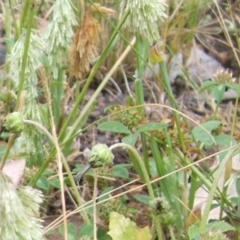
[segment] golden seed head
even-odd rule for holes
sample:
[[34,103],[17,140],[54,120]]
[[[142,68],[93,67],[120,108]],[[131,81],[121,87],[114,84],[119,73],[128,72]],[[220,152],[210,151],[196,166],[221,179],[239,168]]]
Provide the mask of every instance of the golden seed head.
[[212,79],[217,82],[222,83],[231,83],[235,82],[235,78],[233,78],[232,73],[227,70],[225,70],[221,69],[221,70],[216,72],[216,75],[215,73]]
[[76,32],[72,44],[70,54],[70,75],[79,78],[83,77],[89,72],[91,64],[95,61],[98,56],[98,46],[100,41],[99,36],[101,32],[101,27],[99,21],[93,17],[93,13],[102,13],[108,15],[114,12],[113,10],[103,7],[99,4],[93,4],[86,12],[84,16],[83,20]]

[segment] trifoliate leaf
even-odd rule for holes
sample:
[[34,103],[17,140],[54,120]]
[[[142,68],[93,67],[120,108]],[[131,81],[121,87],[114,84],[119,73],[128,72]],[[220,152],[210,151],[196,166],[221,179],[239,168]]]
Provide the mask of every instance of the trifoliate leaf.
[[202,126],[198,126],[193,129],[192,133],[196,140],[202,142],[208,146],[210,146],[216,142],[211,134],[211,132],[212,130],[217,128],[221,123],[220,121],[209,121],[202,124],[200,125]]
[[117,133],[121,133],[130,134],[131,132],[123,123],[116,121],[113,121],[109,122],[105,122],[98,125],[98,129],[105,131],[115,132]]
[[139,135],[139,133],[137,132],[135,133],[134,133],[122,138],[122,142],[126,144],[128,144],[132,146],[135,146],[137,139]]

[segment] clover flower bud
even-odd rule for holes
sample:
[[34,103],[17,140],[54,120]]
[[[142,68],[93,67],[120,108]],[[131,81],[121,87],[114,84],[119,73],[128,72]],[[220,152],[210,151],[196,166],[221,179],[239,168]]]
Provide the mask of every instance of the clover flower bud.
[[2,91],[0,93],[0,100],[4,102],[5,103],[12,102],[16,102],[16,95],[13,91],[5,90],[7,89],[2,89]]
[[11,113],[5,117],[4,122],[4,126],[8,131],[17,133],[22,131],[24,127],[24,122],[22,114],[19,112],[15,112]]
[[89,158],[89,164],[94,168],[100,167],[112,164],[114,157],[114,156],[111,151],[108,147],[107,145],[103,144],[96,144],[92,149]]
[[233,83],[237,80],[232,76],[232,72],[229,72],[231,71],[221,69],[221,70],[216,72],[213,76],[212,79],[217,82],[224,84],[225,83]]
[[83,154],[87,155],[88,159],[89,159],[88,163],[82,171],[78,173],[75,177],[75,181],[78,183],[81,183],[82,178],[87,171],[92,167],[92,168],[96,168],[101,167],[112,164],[114,157],[114,156],[108,146],[104,144],[98,144],[94,146],[90,152],[87,152],[90,150],[84,150],[85,153]]
[[163,225],[170,225],[174,222],[175,218],[175,216],[168,201],[163,197],[158,197],[151,201],[150,200],[149,206],[152,213],[153,214],[159,216],[160,220]]

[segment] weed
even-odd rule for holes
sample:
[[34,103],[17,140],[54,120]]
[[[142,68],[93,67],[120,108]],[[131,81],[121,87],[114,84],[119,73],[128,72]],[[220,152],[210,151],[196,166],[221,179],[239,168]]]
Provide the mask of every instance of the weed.
[[[239,233],[240,206],[239,197],[239,176],[233,169],[233,157],[239,153],[238,100],[240,90],[237,75],[228,70],[219,71],[207,82],[194,82],[186,72],[191,47],[200,44],[220,59],[225,56],[209,48],[208,42],[220,38],[239,67],[239,42],[237,25],[239,21],[234,1],[191,0],[187,1],[139,0],[107,1],[103,2],[60,0],[52,1],[42,1],[40,5],[32,0],[27,0],[21,5],[13,1],[3,1],[2,8],[5,20],[5,42],[7,53],[3,76],[0,80],[0,110],[1,116],[0,139],[0,186],[1,190],[0,211],[4,219],[0,225],[0,239],[6,239],[10,236],[15,239],[17,233],[24,239],[43,239],[55,228],[67,239],[129,239],[129,235],[135,239],[225,239],[228,231]],[[208,109],[199,122],[182,110],[169,79],[169,65],[174,55],[182,51],[182,71],[186,77],[186,86],[203,95],[203,102],[208,104]],[[27,170],[22,185],[26,185],[25,190],[11,189],[11,182],[6,176],[6,169],[13,168],[8,159],[23,159],[27,162]],[[54,222],[42,229],[34,213],[38,213],[43,194],[45,199],[42,214],[45,214],[52,196],[58,197],[61,214]],[[95,125],[99,132],[112,132],[118,140],[107,145],[105,138],[99,143],[93,139],[90,147],[79,144],[83,152],[73,142],[88,131]],[[99,94],[107,92],[114,96],[116,87],[119,94],[128,94],[126,103],[119,99],[118,103],[104,103],[98,100]],[[146,68],[152,71],[154,88],[151,92],[156,104],[147,103],[146,85],[150,86],[145,77]],[[237,98],[225,112],[223,107],[227,90],[232,90]],[[137,210],[138,215],[146,215],[148,227],[138,228],[145,221],[134,223],[129,219]],[[106,107],[105,116],[99,116],[93,122],[91,116],[96,104]],[[166,113],[156,119],[151,119],[146,110],[149,106]],[[77,227],[68,222],[70,215],[81,215],[82,225]],[[128,165],[115,165],[114,158],[117,148]],[[128,207],[124,201],[127,196],[141,204],[141,209]],[[88,164],[80,166],[82,171],[74,177],[76,164],[83,155]],[[48,22],[43,34],[39,30],[38,18]],[[216,219],[209,221],[216,207],[220,208]],[[221,149],[210,155],[206,153],[208,149]],[[218,165],[208,163],[217,155]],[[29,186],[41,189],[42,194],[37,190],[29,190]],[[92,148],[87,155],[84,147]],[[90,172],[79,182],[90,167]],[[230,195],[233,187],[235,199]],[[205,199],[198,199],[199,192]],[[87,94],[93,85],[95,90]],[[71,102],[74,106],[67,112]],[[19,16],[16,9],[20,5]],[[154,72],[155,66],[160,72]],[[9,227],[12,220],[14,227]],[[123,88],[123,80],[127,90]]]

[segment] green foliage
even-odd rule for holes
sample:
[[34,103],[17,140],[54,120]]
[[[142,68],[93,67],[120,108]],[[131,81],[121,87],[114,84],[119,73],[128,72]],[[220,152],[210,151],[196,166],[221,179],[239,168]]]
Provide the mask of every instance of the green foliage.
[[116,212],[112,212],[110,215],[109,230],[108,234],[112,237],[113,240],[140,240],[142,239],[149,240],[151,239],[151,235],[148,227],[142,228],[138,228],[135,223]]
[[[238,174],[233,175],[229,159],[236,153],[226,149],[239,141],[234,136],[238,132],[236,108],[232,122],[231,131],[225,129],[225,123],[222,118],[220,109],[226,90],[231,89],[240,97],[240,86],[228,71],[220,71],[209,81],[202,82],[200,92],[212,95],[217,105],[209,104],[214,116],[206,114],[206,119],[193,128],[182,113],[173,93],[168,75],[169,70],[165,61],[163,52],[168,51],[170,61],[173,53],[183,51],[183,63],[187,59],[189,46],[195,43],[195,38],[200,43],[207,26],[216,25],[209,22],[214,12],[220,20],[222,16],[216,1],[206,0],[176,1],[168,1],[168,5],[161,0],[108,1],[108,6],[112,6],[119,15],[119,20],[106,16],[113,10],[99,4],[92,5],[92,1],[88,1],[90,8],[84,1],[76,2],[69,0],[56,0],[52,9],[53,2],[43,1],[39,6],[30,1],[25,1],[20,12],[20,22],[14,14],[18,8],[17,2],[4,1],[2,5],[5,18],[6,46],[8,54],[5,70],[6,74],[0,80],[1,123],[5,120],[0,129],[1,142],[0,151],[0,176],[8,160],[21,158],[26,156],[30,174],[23,177],[23,184],[34,186],[42,190],[47,195],[43,208],[48,209],[48,199],[56,193],[61,193],[63,219],[67,217],[65,202],[62,197],[69,195],[75,209],[71,213],[80,213],[84,222],[79,231],[77,227],[70,223],[57,229],[64,237],[66,226],[68,239],[93,238],[95,230],[99,240],[149,239],[153,238],[164,239],[169,236],[173,239],[181,239],[182,235],[188,233],[189,239],[227,239],[222,233],[234,229],[234,221],[230,221],[232,226],[221,220],[207,223],[209,212],[200,217],[199,224],[208,223],[204,231],[197,224],[184,228],[189,211],[194,211],[195,194],[198,188],[204,188],[212,194],[206,205],[211,206],[214,198],[223,210],[231,210],[238,206],[236,214],[229,214],[229,218],[240,217],[240,199],[228,199],[225,185],[235,184],[236,192],[240,197]],[[89,156],[84,156],[88,162],[87,167],[102,168],[98,171],[92,170],[84,179],[84,186],[77,187],[72,174],[86,169],[84,164],[77,164],[79,155],[84,155],[74,143],[74,138],[91,129],[94,125],[98,125],[98,130],[116,133],[122,142],[108,146],[104,144],[94,144],[99,140],[94,135],[88,143],[92,148]],[[108,121],[100,119],[94,122],[89,117],[98,101],[97,98],[104,88],[111,92],[113,87],[106,85],[110,80],[118,84],[117,89],[122,92],[122,79],[123,75],[128,94],[126,103],[107,106]],[[194,159],[197,154],[197,160],[209,155],[204,151],[214,146],[227,150],[219,155],[220,162],[226,163],[223,192],[214,181],[219,169],[206,173]],[[171,106],[171,114],[166,117],[164,112],[160,119],[152,122],[147,114],[144,101],[147,94],[145,83],[149,85],[156,101],[165,91],[169,106],[161,105],[161,110]],[[126,200],[132,199],[145,206],[152,225],[151,234],[148,227],[141,228],[125,217],[140,211],[137,207],[127,207]],[[89,62],[89,70],[83,78],[73,77],[69,65],[75,55]],[[121,187],[114,193],[117,184],[124,184],[132,181],[132,176],[139,178],[137,184],[147,185],[140,194],[131,193],[131,187],[127,189],[131,197],[125,194],[126,187]],[[161,70],[161,74],[156,74],[154,82],[148,80],[144,74],[149,60],[149,54]],[[124,148],[129,164],[113,164],[113,148]],[[39,34],[39,28],[34,19],[38,19],[45,15],[45,10],[51,8],[51,16],[47,16],[49,23],[43,34]],[[96,46],[98,39],[89,40],[83,37],[94,32],[94,27],[100,31],[102,25],[102,32],[98,32],[101,47]],[[109,232],[97,226],[93,214],[97,215],[105,224],[109,224]],[[224,18],[221,22],[221,31],[229,20]],[[130,86],[130,79],[134,79],[134,95]],[[93,87],[95,91],[88,97],[88,90]],[[234,41],[226,44],[232,47],[236,40],[234,35]],[[230,12],[223,17],[237,15]],[[82,148],[86,143],[81,139],[80,144]],[[58,218],[56,226],[63,223]],[[232,9],[229,2],[227,13]],[[133,45],[129,47],[130,35]],[[90,23],[83,22],[90,18]],[[147,207],[150,202],[151,212]],[[155,41],[159,42],[150,48]],[[162,26],[157,25],[164,20]],[[3,202],[7,204],[7,197]],[[82,24],[77,27],[78,21]],[[129,51],[133,52],[126,57]],[[14,227],[12,231],[19,230]],[[119,191],[123,196],[118,196]]]
[[114,176],[126,179],[129,179],[129,173],[128,169],[123,165],[120,164],[116,165],[112,168],[112,172]]
[[[130,103],[125,106],[119,105],[114,105],[108,108],[107,111],[110,115],[111,113],[111,119],[115,121],[120,122],[124,125],[129,129],[132,130],[136,127],[145,122],[145,115],[144,108],[141,106],[139,106],[135,103],[130,102]],[[120,124],[120,129],[122,129],[126,132],[123,133],[127,133],[125,129]]]
[[98,129],[105,131],[109,131],[114,132],[127,134],[131,133],[130,131],[123,123],[115,121],[110,121],[112,122],[105,122],[98,125]]
[[161,123],[157,123],[151,122],[152,123],[147,123],[139,126],[136,131],[140,133],[143,132],[147,132],[157,130],[161,130],[167,128],[168,124],[164,123],[165,122]]
[[134,146],[138,138],[140,133],[146,133],[152,131],[160,131],[163,129],[167,128],[168,125],[165,123],[154,123],[154,122],[137,125],[132,134],[127,125],[126,127],[122,122],[112,121],[110,122],[105,122],[98,125],[98,129],[105,131],[114,132],[118,133],[127,134],[127,136],[124,136],[121,141],[132,146]]
[[[70,223],[69,222],[67,226],[68,230],[68,234],[67,235],[69,240],[76,240],[77,238],[76,239],[77,233],[76,226],[74,224]],[[63,226],[60,226],[59,228],[59,232],[64,236],[64,230]]]
[[81,228],[79,235],[81,237],[93,237],[93,228],[94,228],[93,224],[84,224]]
[[149,202],[151,199],[149,196],[141,194],[135,194],[133,197],[138,201],[147,205],[149,204]]
[[136,132],[132,134],[130,134],[122,138],[122,142],[126,144],[128,144],[132,146],[135,146],[137,140],[139,136],[139,134],[140,133]]
[[190,227],[188,231],[189,239],[191,240],[202,239],[203,236],[205,238],[203,239],[216,240],[228,240],[228,238],[222,233],[233,230],[235,229],[229,224],[225,222],[221,221],[215,221],[217,222],[212,222],[208,224],[205,232],[201,232],[198,224],[195,224]]
[[209,121],[204,123],[199,126],[195,127],[192,131],[192,133],[196,140],[203,142],[206,146],[210,146],[216,143],[211,133],[213,130],[220,126],[221,122],[219,121]]
[[39,188],[44,190],[48,190],[50,186],[49,182],[46,177],[42,176],[44,177],[39,178],[37,183],[37,187],[39,187]]

